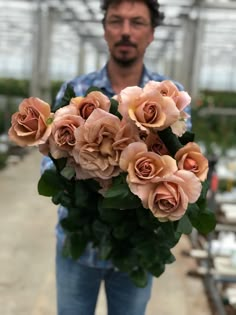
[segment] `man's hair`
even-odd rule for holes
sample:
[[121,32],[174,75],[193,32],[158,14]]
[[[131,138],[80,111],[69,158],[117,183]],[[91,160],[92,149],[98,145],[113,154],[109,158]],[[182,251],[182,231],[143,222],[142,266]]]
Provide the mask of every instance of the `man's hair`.
[[118,4],[124,1],[137,2],[139,1],[144,3],[148,6],[150,13],[151,19],[151,23],[154,28],[159,25],[163,23],[162,22],[164,18],[164,13],[159,11],[159,6],[158,0],[101,0],[101,9],[103,10],[104,14],[103,23],[104,23],[106,15],[106,13],[110,5],[114,4]]

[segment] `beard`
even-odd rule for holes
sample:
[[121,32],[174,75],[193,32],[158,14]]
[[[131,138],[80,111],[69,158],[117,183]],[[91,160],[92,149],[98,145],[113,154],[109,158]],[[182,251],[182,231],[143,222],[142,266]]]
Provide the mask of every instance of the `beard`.
[[134,65],[137,59],[136,57],[130,58],[126,58],[125,56],[123,57],[118,57],[113,55],[111,56],[113,59],[119,66],[124,67],[129,67],[133,65],[133,63]]
[[[123,67],[129,67],[133,65],[136,62],[137,58],[136,56],[130,57],[129,58],[125,52],[124,52],[118,55],[120,56],[117,56],[114,51],[114,53],[111,52],[111,56],[116,63],[120,66]],[[123,45],[127,45],[132,47],[137,48],[137,45],[131,42],[129,38],[129,36],[122,36],[121,40],[115,44],[115,47],[118,47]]]

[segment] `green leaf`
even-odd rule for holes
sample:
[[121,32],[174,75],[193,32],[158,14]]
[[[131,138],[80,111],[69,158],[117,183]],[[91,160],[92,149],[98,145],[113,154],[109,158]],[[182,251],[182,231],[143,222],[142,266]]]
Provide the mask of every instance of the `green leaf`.
[[[137,255],[135,255],[135,253],[127,249],[120,247],[120,250],[118,250],[118,247],[116,247],[112,259],[113,263],[120,271],[129,273],[130,272],[132,271],[134,267],[137,263]],[[114,251],[114,248],[113,249]]]
[[111,98],[110,101],[111,105],[110,109],[110,113],[111,113],[116,116],[120,119],[122,119],[122,115],[118,112],[118,102],[114,99]]
[[79,207],[84,207],[86,209],[89,198],[89,193],[86,187],[83,182],[84,181],[78,180],[76,181],[75,182],[75,205]]
[[79,222],[80,218],[78,211],[77,213],[73,212],[73,214],[69,214],[66,218],[63,218],[60,222],[61,225],[63,229],[69,232],[75,232],[81,227]]
[[182,145],[184,145],[188,143],[189,142],[193,142],[195,137],[195,134],[193,132],[187,131],[180,137],[179,138],[179,139]]
[[143,260],[148,261],[152,261],[157,254],[157,240],[151,239],[147,239],[137,244],[136,245],[135,251],[139,254],[138,255],[142,257]]
[[82,236],[77,233],[72,233],[70,236],[70,249],[71,255],[73,259],[77,259],[81,256],[85,249],[87,244],[87,241],[81,237]]
[[52,201],[55,205],[59,205],[61,203],[61,199],[64,193],[64,192],[65,191],[61,190],[59,191],[52,196]]
[[49,155],[50,159],[52,160],[58,172],[60,173],[66,165],[67,161],[67,158],[54,159],[49,153]]
[[102,202],[102,207],[107,208],[121,209],[125,210],[131,209],[135,209],[139,207],[141,203],[140,199],[137,196],[133,195],[129,197],[129,195],[128,194],[125,198],[124,194],[122,197],[104,198]]
[[120,239],[124,239],[128,237],[134,230],[136,226],[135,223],[125,221],[118,225],[113,228],[112,234],[113,234],[115,238]]
[[192,231],[192,226],[191,222],[186,214],[178,221],[177,232],[179,232],[183,234],[190,234]]
[[209,183],[207,180],[203,182],[202,185],[202,189],[201,194],[198,200],[197,199],[197,203],[200,208],[202,207],[206,207],[207,201],[207,194],[209,187]]
[[72,234],[68,234],[64,243],[63,250],[63,255],[66,257],[71,257],[76,260],[82,255],[87,245],[87,240],[83,239],[83,237],[77,233],[70,233]]
[[109,259],[110,254],[113,248],[112,244],[110,240],[108,240],[104,237],[101,242],[101,243],[99,247],[99,255],[100,259],[105,260]]
[[111,186],[107,191],[105,194],[105,198],[120,198],[118,197],[122,198],[124,197],[124,198],[128,195],[127,186],[128,185],[123,184],[119,184],[117,185]]
[[180,238],[181,234],[175,230],[175,226],[173,222],[163,222],[160,224],[160,228],[156,231],[156,237],[161,240],[159,242],[170,248],[174,247],[176,245]]
[[60,108],[65,106],[69,104],[71,99],[72,98],[76,97],[76,95],[74,91],[73,86],[71,84],[67,84],[67,86],[64,94],[62,98],[58,104],[56,105],[58,106],[54,106],[52,110],[54,111],[54,112]]
[[161,263],[156,263],[152,265],[152,266],[148,268],[149,272],[153,274],[155,277],[159,277],[165,270],[165,265]]
[[214,229],[216,225],[216,218],[214,212],[210,211],[212,210],[207,209],[201,210],[196,204],[194,205],[190,205],[192,206],[188,208],[187,214],[192,224],[199,232],[203,234],[207,234],[213,230],[215,230]]
[[101,207],[101,201],[99,204],[99,212],[101,216],[101,219],[106,222],[109,223],[119,224],[119,221],[120,223],[123,217],[124,219],[124,212],[123,210],[113,209],[105,208]]
[[94,192],[99,192],[97,191],[101,188],[99,184],[96,180],[92,179],[86,179],[88,180],[83,180],[84,183],[89,191]]
[[174,255],[170,252],[170,254],[168,258],[167,258],[165,262],[166,264],[170,264],[176,261],[176,259]]
[[95,237],[99,240],[106,236],[110,231],[110,227],[106,224],[98,220],[95,220],[93,223],[93,230]]
[[136,269],[138,270],[133,270],[130,274],[130,276],[132,280],[135,284],[137,286],[143,288],[147,285],[148,279],[147,273],[144,269],[140,268]]
[[135,209],[141,206],[141,201],[136,195],[132,194],[124,177],[122,176],[118,176],[118,177],[114,179],[113,184],[107,191],[102,202],[102,207],[106,208],[123,209]]
[[165,144],[166,147],[170,153],[171,156],[175,156],[176,152],[182,147],[182,145],[178,138],[172,131],[170,127],[167,128],[161,131],[158,131],[158,134],[161,139]]
[[92,86],[88,88],[85,94],[86,97],[89,93],[90,93],[94,91],[97,91],[102,92],[101,89],[95,86]]
[[66,191],[62,190],[58,191],[52,198],[52,202],[56,205],[61,204],[63,206],[68,208],[69,207],[73,206],[73,201],[70,197]]
[[150,210],[146,209],[142,208],[144,207],[140,207],[136,209],[136,213],[138,222],[140,226],[140,227],[153,231],[157,229],[161,223],[159,222],[157,218],[154,217]]
[[40,195],[47,196],[52,196],[59,192],[62,188],[63,190],[63,183],[59,174],[57,174],[55,170],[46,170],[42,175],[38,182],[38,192]]

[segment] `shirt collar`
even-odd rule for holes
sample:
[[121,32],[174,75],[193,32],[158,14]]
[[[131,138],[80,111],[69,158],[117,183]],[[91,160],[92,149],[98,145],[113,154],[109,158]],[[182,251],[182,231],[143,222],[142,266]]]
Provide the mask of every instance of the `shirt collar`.
[[[112,88],[110,80],[108,75],[107,68],[107,63],[102,69],[97,72],[99,74],[94,82],[94,85],[101,89],[106,91],[110,94],[115,94]],[[143,70],[141,78],[139,85],[140,87],[144,87],[144,86],[147,82],[151,80],[152,76],[151,77],[151,73],[144,65],[143,68]]]
[[97,76],[93,84],[102,90],[103,90],[109,93],[109,94],[113,95],[115,94],[112,88],[110,80],[108,74],[107,69],[107,65],[105,65],[102,69],[97,72]]

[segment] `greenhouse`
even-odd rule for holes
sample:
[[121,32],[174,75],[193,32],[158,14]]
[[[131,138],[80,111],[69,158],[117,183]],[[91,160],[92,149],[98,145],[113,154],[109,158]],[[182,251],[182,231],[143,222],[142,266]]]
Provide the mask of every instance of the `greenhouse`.
[[[1,215],[3,222],[3,236],[0,240],[2,251],[0,255],[0,267],[4,274],[0,284],[0,313],[6,315],[56,315],[56,286],[54,276],[54,238],[53,231],[57,221],[56,211],[50,199],[37,195],[37,183],[39,179],[42,155],[32,145],[27,147],[17,145],[8,134],[10,128],[13,123],[12,116],[18,109],[18,105],[26,99],[32,97],[42,100],[53,107],[58,92],[63,83],[77,77],[102,69],[107,62],[110,54],[104,34],[105,27],[102,22],[104,15],[99,0],[0,0],[0,161]],[[206,196],[207,206],[216,218],[215,226],[212,232],[203,224],[196,229],[198,219],[194,219],[193,229],[189,230],[188,221],[181,221],[184,237],[174,249],[176,261],[166,269],[164,275],[155,279],[151,298],[146,315],[175,315],[178,308],[178,315],[236,315],[236,150],[235,141],[236,127],[235,123],[236,107],[236,0],[158,0],[160,11],[165,14],[163,22],[155,28],[153,41],[148,45],[143,61],[148,70],[180,83],[191,98],[191,120],[193,137],[190,142],[195,141],[208,161],[207,190]],[[102,284],[96,309],[96,315],[105,315],[107,308],[105,288]],[[207,223],[209,212],[204,212]],[[52,160],[56,158],[48,151]],[[147,0],[134,0],[143,3]],[[151,4],[157,0],[150,0]],[[120,0],[125,2],[133,0]]]

